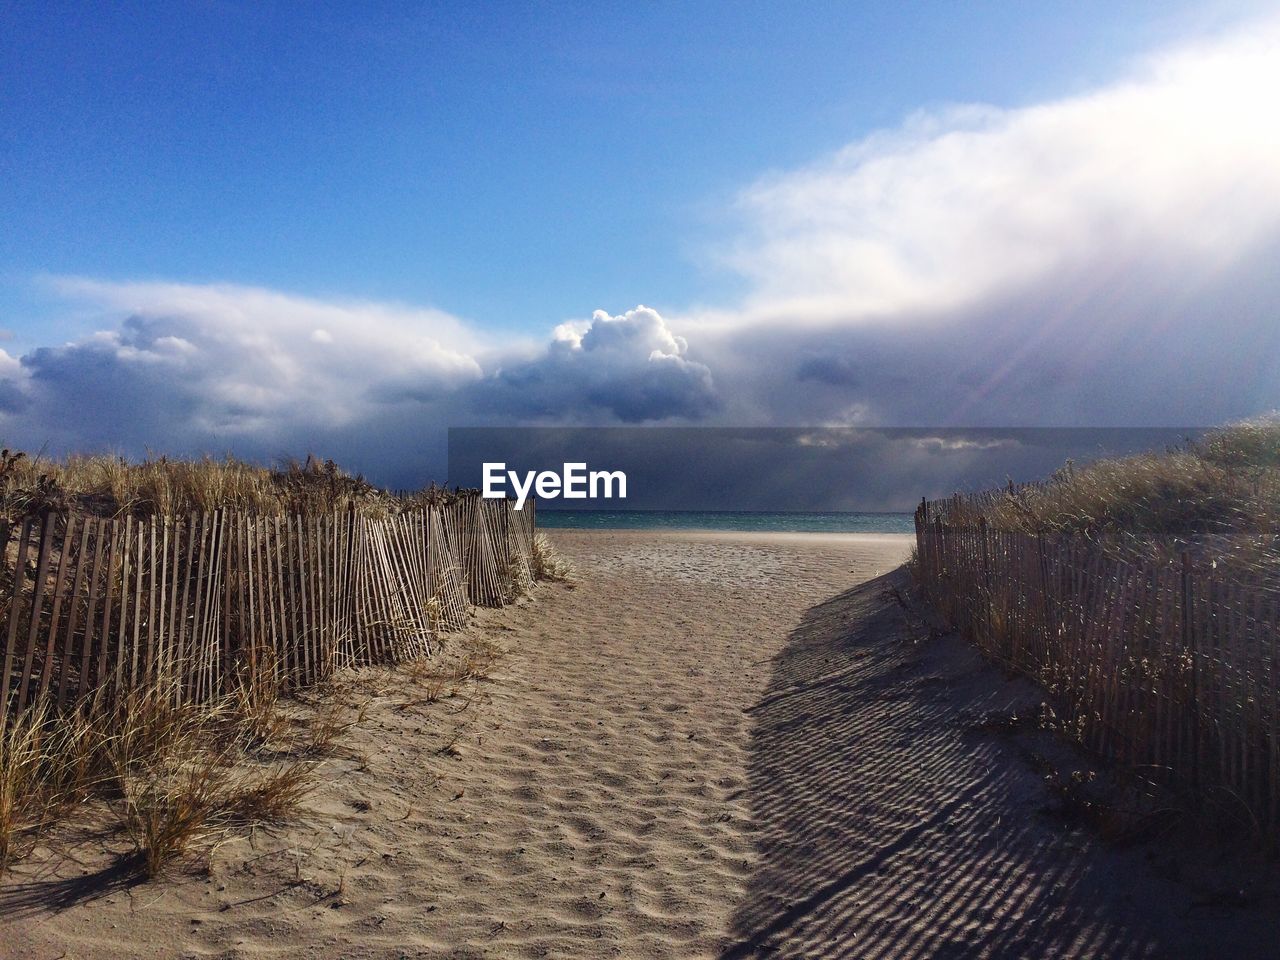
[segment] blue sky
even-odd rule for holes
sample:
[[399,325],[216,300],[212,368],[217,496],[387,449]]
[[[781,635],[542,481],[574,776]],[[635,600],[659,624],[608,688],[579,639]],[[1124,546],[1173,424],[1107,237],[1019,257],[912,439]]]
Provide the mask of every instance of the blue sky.
[[1181,36],[1230,24],[1251,6],[1133,3],[595,3],[320,4],[222,3],[3,4],[0,81],[3,127],[0,263],[8,325],[27,343],[35,325],[59,334],[68,320],[29,287],[38,274],[239,283],[320,296],[367,298],[436,306],[485,325],[537,329],[602,308],[616,312],[642,302],[668,309],[729,297],[741,283],[705,253],[727,231],[732,195],[768,170],[799,165],[922,108],[955,101],[1015,106],[1105,83],[1131,56]]
[[448,426],[505,423],[1179,425],[1246,416],[1279,405],[1280,126],[1268,91],[1280,84],[1277,5],[1242,1],[1089,3],[112,4],[0,3],[0,329],[0,429],[6,443],[65,449],[223,451],[265,457],[318,447],[399,484],[417,481],[431,457],[389,452],[389,438]]

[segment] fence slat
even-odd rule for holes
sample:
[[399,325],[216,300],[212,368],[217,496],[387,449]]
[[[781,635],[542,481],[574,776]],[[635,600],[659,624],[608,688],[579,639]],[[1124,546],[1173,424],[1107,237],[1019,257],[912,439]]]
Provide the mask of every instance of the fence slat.
[[[89,573],[89,590],[85,615],[84,632],[81,646],[79,683],[76,692],[77,699],[85,696],[89,690],[93,648],[92,642],[99,585],[104,576],[103,568],[104,545],[106,537],[107,521],[98,518],[94,523],[94,551],[92,564]],[[104,643],[105,639],[100,639],[99,643]]]
[[47,637],[40,672],[38,689],[33,702],[42,701],[50,687],[56,663],[57,643],[60,632],[62,610],[74,562],[72,547],[77,518],[74,514],[67,517],[59,551],[57,565],[53,574],[54,582],[53,600],[47,632]]
[[23,604],[23,586],[26,576],[27,555],[31,540],[31,532],[34,524],[30,518],[22,522],[16,561],[12,577],[12,586],[9,607],[7,613],[7,627],[3,662],[0,667],[0,709],[8,710],[12,671],[17,650],[16,646]]
[[354,510],[264,518],[222,508],[181,517],[123,515],[119,520],[51,512],[13,524],[0,519],[0,567],[11,575],[0,632],[0,707],[6,720],[39,700],[63,709],[103,692],[118,696],[162,689],[177,702],[213,701],[244,681],[254,696],[259,690],[314,683],[352,662],[394,661],[432,654],[436,631],[465,625],[473,602],[504,605],[529,574],[534,526],[531,513],[513,513],[509,503],[491,503],[469,493],[373,521]]
[[[1216,788],[1246,806],[1263,834],[1273,843],[1280,842],[1280,619],[1280,580],[1274,567],[1230,565],[1208,555],[1196,560],[1189,551],[1140,553],[1136,548],[988,529],[979,507],[991,499],[975,498],[921,503],[915,516],[918,574],[925,593],[947,620],[990,655],[1037,679],[1058,699],[1069,726],[1093,751],[1129,766],[1153,790],[1160,781],[1188,784],[1198,792]],[[488,589],[479,553],[466,553],[473,601]],[[482,553],[482,527],[477,523],[471,535]]]
[[[86,569],[89,565],[88,555],[89,535],[92,524],[86,517],[82,525],[75,577],[71,591],[71,603],[66,630],[63,641],[63,658],[58,682],[57,705],[60,710],[65,705],[75,633],[79,624],[80,602],[80,594],[84,584]],[[83,671],[83,656],[80,668]]]
[[23,710],[28,701],[30,681],[33,675],[35,650],[38,644],[40,627],[43,619],[43,601],[47,586],[46,582],[53,552],[54,531],[56,516],[52,513],[48,513],[42,525],[40,545],[37,552],[36,576],[33,588],[29,626],[22,667],[18,682],[18,713]]

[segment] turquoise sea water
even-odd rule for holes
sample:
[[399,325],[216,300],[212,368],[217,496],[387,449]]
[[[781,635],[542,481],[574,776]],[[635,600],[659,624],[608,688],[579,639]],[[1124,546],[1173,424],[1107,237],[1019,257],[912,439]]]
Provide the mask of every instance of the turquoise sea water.
[[801,532],[914,533],[913,516],[909,513],[812,512],[678,511],[615,510],[555,510],[539,507],[537,511],[537,525],[548,528],[591,529],[670,529]]

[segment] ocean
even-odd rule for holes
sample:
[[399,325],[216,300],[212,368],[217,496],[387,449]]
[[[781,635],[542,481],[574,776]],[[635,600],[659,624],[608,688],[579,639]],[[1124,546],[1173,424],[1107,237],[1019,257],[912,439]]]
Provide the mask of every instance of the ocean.
[[591,529],[675,529],[790,532],[914,533],[912,513],[701,511],[612,510],[554,510],[539,506],[537,510],[537,524],[544,528]]

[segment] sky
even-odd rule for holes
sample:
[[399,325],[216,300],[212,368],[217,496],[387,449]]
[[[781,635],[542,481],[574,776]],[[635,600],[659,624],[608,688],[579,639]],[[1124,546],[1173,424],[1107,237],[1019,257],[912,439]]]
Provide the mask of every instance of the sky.
[[1280,408],[1280,144],[1280,7],[1256,2],[899,3],[357,4],[192,3],[89,5],[0,1],[0,412],[0,440],[30,449],[223,454],[266,459],[317,451],[397,487],[439,476],[447,427],[525,424],[708,426],[1178,426],[1216,423]]

